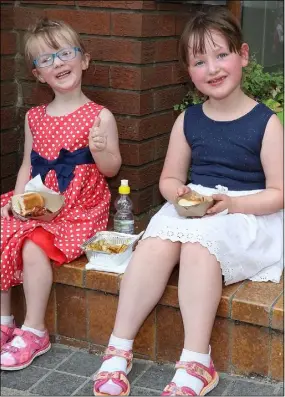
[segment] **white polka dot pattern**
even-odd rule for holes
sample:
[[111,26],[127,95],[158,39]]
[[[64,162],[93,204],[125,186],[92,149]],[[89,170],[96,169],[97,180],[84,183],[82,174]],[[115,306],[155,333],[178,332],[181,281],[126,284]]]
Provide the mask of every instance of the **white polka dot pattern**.
[[[74,172],[75,175],[66,191],[63,193],[65,197],[65,207],[55,219],[48,223],[32,220],[23,222],[12,217],[8,220],[1,217],[1,289],[6,290],[22,282],[22,263],[21,250],[24,240],[37,226],[41,226],[55,236],[54,245],[64,253],[69,262],[81,255],[80,245],[97,231],[106,230],[109,215],[110,193],[107,183],[95,164],[77,165]],[[95,117],[99,114],[103,107],[93,102],[88,102],[69,115],[59,117],[49,116],[46,112],[46,105],[31,108],[28,112],[28,119],[33,138],[33,149],[43,157],[52,160],[58,157],[61,148],[73,151],[88,145],[89,131],[93,124]],[[59,192],[58,185],[55,172],[52,170],[46,175],[45,186]],[[13,195],[12,191],[1,195],[1,206],[5,205]]]

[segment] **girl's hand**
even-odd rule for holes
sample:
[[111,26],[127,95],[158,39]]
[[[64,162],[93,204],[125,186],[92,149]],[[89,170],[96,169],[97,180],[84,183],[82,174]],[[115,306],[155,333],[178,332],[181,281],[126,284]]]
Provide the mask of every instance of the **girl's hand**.
[[191,192],[191,190],[188,186],[184,185],[182,185],[178,187],[177,190],[177,197],[179,197],[187,193]]
[[217,202],[209,209],[208,208],[207,214],[212,215],[219,213],[227,209],[229,213],[231,213],[232,205],[232,198],[224,194],[214,194],[212,195],[213,199]]
[[97,117],[90,131],[89,138],[89,147],[91,151],[102,151],[106,148],[107,144],[107,138],[100,128],[100,124],[101,120],[100,117]]
[[14,217],[15,218],[16,218],[22,221],[26,221],[29,219],[22,216],[16,212],[12,209],[13,210],[11,210]]
[[9,219],[11,212],[11,203],[9,202],[3,207],[1,207],[1,217],[3,217],[7,219]]

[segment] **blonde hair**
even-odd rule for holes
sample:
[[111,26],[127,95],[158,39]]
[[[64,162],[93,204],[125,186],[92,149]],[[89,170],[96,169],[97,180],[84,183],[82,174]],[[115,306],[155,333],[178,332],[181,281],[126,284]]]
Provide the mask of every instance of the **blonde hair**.
[[66,23],[62,21],[57,21],[46,18],[41,18],[43,19],[38,20],[34,25],[30,26],[27,32],[24,37],[24,42],[25,56],[26,60],[31,67],[33,63],[33,58],[32,49],[36,39],[41,39],[49,46],[57,50],[61,48],[59,41],[59,39],[63,39],[70,45],[78,47],[82,50],[83,56],[86,52],[84,45],[79,35],[71,26]]
[[209,38],[214,43],[211,32],[214,31],[218,32],[223,35],[227,42],[230,52],[239,52],[241,48],[243,41],[242,33],[240,25],[238,21],[231,12],[227,8],[220,6],[214,6],[205,11],[197,11],[191,18],[186,25],[180,39],[178,52],[179,54],[179,59],[183,66],[183,67],[187,69],[189,65],[189,40],[193,38],[193,46],[192,51],[194,56],[198,53],[205,53],[205,38]]

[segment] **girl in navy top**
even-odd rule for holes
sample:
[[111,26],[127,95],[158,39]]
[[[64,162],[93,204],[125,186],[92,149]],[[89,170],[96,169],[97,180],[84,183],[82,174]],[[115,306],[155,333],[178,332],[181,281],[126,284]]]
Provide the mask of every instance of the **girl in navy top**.
[[[205,395],[218,384],[218,376],[211,359],[209,343],[213,325],[222,290],[222,275],[226,285],[246,279],[279,282],[282,271],[283,146],[283,131],[279,120],[271,110],[244,94],[241,88],[242,70],[248,65],[249,47],[243,42],[240,28],[237,22],[227,9],[217,7],[194,15],[186,26],[180,42],[180,55],[192,81],[198,90],[209,98],[204,103],[190,107],[177,118],[172,131],[164,166],[160,179],[160,190],[167,202],[152,219],[141,242],[135,252],[123,280],[115,325],[104,360],[94,385],[95,394],[128,395],[129,383],[126,376],[131,367],[131,355],[133,340],[143,322],[161,297],[174,266],[178,263],[180,267],[178,288],[179,302],[185,331],[184,348],[174,377],[165,389],[162,395]],[[177,198],[192,189],[206,195],[212,195],[216,202],[205,217],[197,219],[180,217],[172,204]],[[191,183],[187,185],[187,178],[191,166]]]

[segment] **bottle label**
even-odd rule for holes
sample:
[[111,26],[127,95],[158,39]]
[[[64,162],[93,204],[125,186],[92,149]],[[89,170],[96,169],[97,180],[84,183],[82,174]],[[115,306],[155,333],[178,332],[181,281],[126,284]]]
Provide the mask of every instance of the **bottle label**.
[[122,233],[133,234],[134,232],[134,220],[115,220],[114,218],[114,231]]

